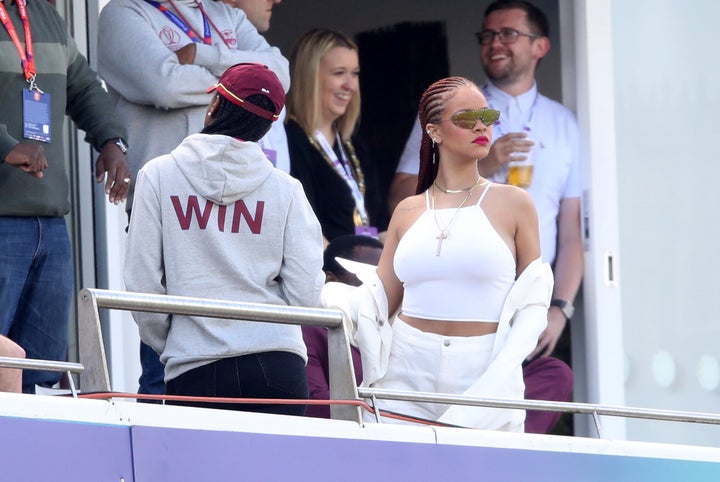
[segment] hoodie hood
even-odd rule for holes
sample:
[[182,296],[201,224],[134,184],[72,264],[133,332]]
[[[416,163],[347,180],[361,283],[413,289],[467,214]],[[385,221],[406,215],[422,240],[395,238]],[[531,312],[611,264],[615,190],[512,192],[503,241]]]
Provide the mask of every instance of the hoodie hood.
[[220,205],[229,205],[255,191],[272,172],[274,168],[257,143],[240,141],[228,136],[201,134],[192,134],[183,140],[181,144],[171,152],[171,156],[181,172],[196,191],[204,197]]

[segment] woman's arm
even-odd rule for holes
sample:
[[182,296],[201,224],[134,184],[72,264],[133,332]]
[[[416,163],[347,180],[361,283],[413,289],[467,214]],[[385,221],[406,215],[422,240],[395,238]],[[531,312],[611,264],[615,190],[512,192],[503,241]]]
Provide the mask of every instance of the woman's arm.
[[529,194],[524,190],[515,188],[512,192],[512,205],[516,220],[515,237],[514,235],[516,256],[516,279],[520,276],[527,266],[541,255],[540,248],[539,232],[537,212],[533,201]]
[[400,208],[401,203],[390,221],[386,236],[385,237],[383,250],[378,265],[377,273],[384,287],[388,303],[388,317],[391,317],[399,307],[403,297],[403,287],[401,282],[395,273],[393,262],[395,254],[400,238],[398,227],[404,215]]

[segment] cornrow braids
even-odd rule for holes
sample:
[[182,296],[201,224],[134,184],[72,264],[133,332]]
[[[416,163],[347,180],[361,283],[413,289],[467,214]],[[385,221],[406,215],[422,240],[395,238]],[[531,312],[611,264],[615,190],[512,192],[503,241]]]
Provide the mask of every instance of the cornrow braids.
[[[422,133],[420,153],[420,166],[416,194],[422,193],[431,186],[437,175],[440,160],[437,146],[433,147],[431,138],[425,130],[428,123],[439,123],[447,102],[454,94],[457,88],[463,86],[476,86],[473,82],[463,77],[449,77],[437,81],[427,88],[420,100],[418,112]],[[436,161],[433,163],[433,149],[435,149]]]

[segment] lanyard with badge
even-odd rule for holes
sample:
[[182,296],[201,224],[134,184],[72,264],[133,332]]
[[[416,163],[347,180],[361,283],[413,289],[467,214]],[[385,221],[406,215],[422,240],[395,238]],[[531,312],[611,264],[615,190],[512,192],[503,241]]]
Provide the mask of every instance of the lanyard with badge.
[[[339,158],[323,134],[319,130],[315,132],[314,137],[308,136],[309,140],[346,183],[350,190],[355,203],[355,207],[353,218],[356,234],[377,237],[378,233],[377,228],[369,225],[369,219],[365,205],[364,196],[365,187],[364,182],[364,177],[358,160],[349,141],[346,145],[350,159],[353,163],[353,166],[350,165],[344,152],[339,134],[336,139],[341,155]],[[358,177],[357,181],[353,173],[354,168]]]
[[[147,3],[155,7],[161,12],[188,36],[194,43],[200,43],[201,41],[199,34],[193,28],[172,0],[169,2],[173,7],[177,13],[171,11],[164,5],[156,1],[146,0]],[[203,20],[203,28],[202,43],[208,45],[212,45],[212,41],[211,26],[219,35],[228,48],[231,48],[228,41],[209,17],[202,3],[197,0],[194,0],[201,13]]]
[[4,5],[0,2],[0,20],[7,31],[9,36],[17,50],[25,78],[29,85],[27,88],[23,88],[23,138],[49,143],[51,139],[50,127],[51,121],[51,95],[40,90],[36,82],[36,74],[35,61],[33,53],[32,38],[25,0],[16,0],[19,15],[23,24],[25,39],[25,48],[21,43],[18,33],[10,18]]

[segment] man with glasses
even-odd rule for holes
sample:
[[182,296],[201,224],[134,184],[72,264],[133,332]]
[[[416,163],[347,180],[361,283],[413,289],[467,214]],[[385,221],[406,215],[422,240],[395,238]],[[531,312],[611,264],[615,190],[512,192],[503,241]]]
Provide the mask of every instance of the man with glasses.
[[[477,162],[480,174],[497,182],[508,182],[508,162],[523,159],[531,150],[534,166],[531,184],[527,188],[537,206],[543,260],[552,264],[555,278],[553,300],[548,315],[548,326],[541,336],[524,372],[526,383],[526,398],[564,400],[571,397],[571,372],[561,361],[550,358],[574,310],[572,305],[580,285],[583,271],[583,253],[580,222],[579,132],[575,118],[571,111],[538,92],[535,77],[537,65],[550,49],[548,20],[544,13],[528,2],[520,0],[498,0],[487,7],[482,30],[476,34],[481,50],[481,61],[488,80],[482,89],[491,107],[501,112],[500,122],[494,126],[493,143],[489,156]],[[417,122],[404,150],[391,187],[389,204],[391,212],[401,199],[416,192],[421,128]],[[526,431],[545,431],[550,429],[558,417],[548,412],[536,426],[526,423]]]

